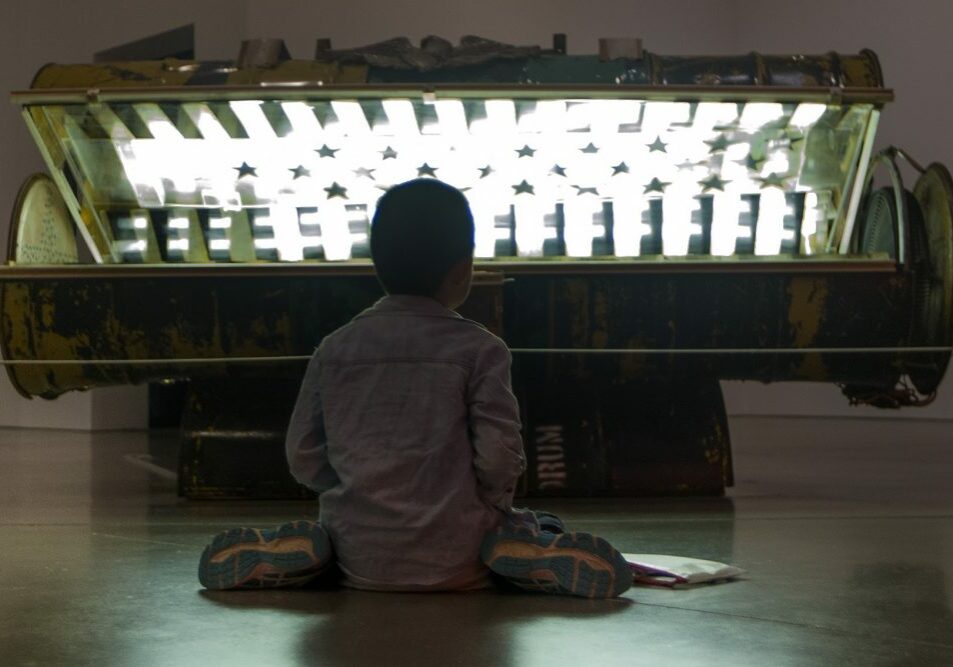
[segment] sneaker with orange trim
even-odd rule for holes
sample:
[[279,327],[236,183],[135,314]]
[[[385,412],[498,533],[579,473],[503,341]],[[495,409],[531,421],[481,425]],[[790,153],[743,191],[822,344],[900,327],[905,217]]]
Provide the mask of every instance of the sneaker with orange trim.
[[204,550],[200,560],[198,573],[200,582],[205,588],[215,590],[261,588],[295,587],[305,585],[327,570],[333,562],[333,552],[327,533],[318,523],[303,520],[286,523],[273,530],[248,528],[234,528],[218,534]]
[[589,598],[610,598],[619,596],[631,587],[633,579],[632,571],[622,555],[605,540],[588,533],[577,532],[558,534],[504,526],[487,535],[482,545],[481,558],[490,570],[523,590],[535,592],[570,595]]

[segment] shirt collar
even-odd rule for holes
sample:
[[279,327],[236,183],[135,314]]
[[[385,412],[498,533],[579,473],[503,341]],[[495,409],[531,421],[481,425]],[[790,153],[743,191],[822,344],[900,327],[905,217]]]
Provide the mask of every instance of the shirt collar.
[[463,319],[458,313],[445,307],[433,298],[411,295],[397,294],[399,295],[387,295],[376,302],[365,314],[369,315],[376,314],[406,314]]

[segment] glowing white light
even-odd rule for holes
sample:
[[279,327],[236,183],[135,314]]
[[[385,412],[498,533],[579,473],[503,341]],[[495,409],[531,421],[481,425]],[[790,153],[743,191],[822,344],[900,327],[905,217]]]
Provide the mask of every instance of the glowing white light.
[[615,255],[619,257],[635,257],[641,255],[641,243],[642,237],[651,233],[651,227],[642,222],[643,216],[648,207],[648,202],[642,197],[634,197],[620,196],[613,200],[613,241]]
[[[751,147],[750,143],[744,142],[735,143],[729,144],[725,151],[725,160],[737,162],[745,159],[749,155]],[[742,173],[744,173],[744,165],[742,165]]]
[[167,247],[169,251],[187,252],[189,248],[189,239],[168,239],[167,243]]
[[566,103],[561,100],[540,100],[536,105],[536,111],[534,119],[538,131],[551,136],[557,135],[566,131]]
[[202,136],[207,140],[228,140],[230,136],[206,103],[185,103],[181,106],[187,115],[199,130]]
[[214,251],[215,250],[229,250],[231,244],[228,239],[211,239],[209,242],[209,249]]
[[308,211],[300,213],[299,218],[299,224],[305,226],[315,226],[320,224],[320,218],[317,212],[311,211]]
[[348,209],[347,212],[348,220],[351,222],[368,222],[369,219],[366,210],[360,208],[355,209]]
[[584,105],[590,117],[590,126],[592,134],[599,136],[617,134],[619,126],[622,121],[622,109],[616,100],[594,100]]
[[663,216],[662,235],[663,255],[682,256],[688,253],[690,237],[701,232],[700,226],[692,223],[692,214],[699,209],[700,203],[696,197],[701,193],[700,188],[677,185],[670,188],[663,196]]
[[[355,100],[287,101],[237,100],[229,104],[249,138],[230,138],[231,125],[216,117],[218,103],[182,102],[176,116],[164,105],[143,102],[122,108],[140,116],[155,138],[137,139],[108,104],[90,104],[88,108],[111,138],[140,208],[182,212],[187,205],[211,209],[209,227],[227,232],[233,261],[254,258],[255,243],[249,224],[274,229],[274,248],[282,259],[303,259],[303,247],[330,244],[328,259],[352,258],[382,189],[415,176],[424,162],[438,169],[437,177],[465,190],[474,203],[476,255],[488,258],[513,235],[517,255],[536,258],[557,231],[543,224],[563,201],[567,255],[591,257],[593,241],[606,233],[599,216],[604,200],[612,205],[614,252],[621,257],[637,257],[651,227],[646,224],[650,198],[642,193],[653,177],[666,184],[665,193],[657,193],[663,215],[660,244],[667,255],[686,254],[693,234],[698,234],[699,184],[717,174],[725,191],[712,187],[703,196],[712,198],[712,254],[733,255],[737,239],[752,232],[737,223],[748,205],[742,195],[763,194],[766,205],[756,222],[759,255],[784,246],[783,220],[791,212],[771,209],[781,189],[763,187],[761,179],[776,175],[790,176],[782,188],[805,193],[803,238],[825,235],[833,206],[796,181],[803,151],[784,148],[766,127],[788,119],[791,127],[805,132],[827,113],[825,104],[689,102],[597,99],[438,99],[432,94],[419,100],[377,97],[370,106]],[[196,217],[170,213],[168,243],[188,241],[197,257],[205,257],[205,243]],[[130,218],[125,223],[146,245],[147,258],[156,253],[148,218]],[[266,113],[272,104],[279,105],[292,127],[289,137],[278,137]],[[175,125],[186,114],[204,138],[186,140]],[[335,179],[346,189],[347,199],[325,199],[320,188]],[[94,190],[113,188],[106,175],[92,174]],[[338,151],[333,159],[323,159],[313,150],[325,143]],[[326,128],[316,112],[318,103],[334,110]],[[514,195],[513,186],[524,181],[534,186],[534,193]],[[487,116],[470,124],[467,113],[476,105]],[[757,169],[752,165],[751,146],[758,146]],[[597,188],[598,195],[579,195],[580,189]],[[519,150],[524,144],[533,148],[533,156]],[[290,230],[285,239],[277,230],[284,225]],[[244,162],[255,171],[235,171]],[[297,170],[298,165],[312,172],[310,178]],[[71,116],[75,133],[84,131]]]
[[764,164],[761,171],[761,176],[766,177],[772,174],[787,174],[790,168],[790,162],[787,151],[782,150],[778,150],[772,152]]
[[690,114],[690,104],[686,102],[649,101],[645,103],[641,128],[643,136],[646,141],[651,141],[653,137],[657,137],[674,123],[686,123]]
[[783,105],[779,103],[750,102],[744,105],[740,120],[740,125],[746,129],[759,129],[768,124],[778,120],[784,115]]
[[826,105],[813,103],[800,103],[790,119],[790,124],[797,127],[804,128],[814,125],[823,115],[827,109]]
[[150,164],[140,160],[132,141],[126,142],[115,143],[116,153],[122,165],[127,179],[134,190],[139,205],[144,207],[163,206],[165,202],[166,194],[161,180],[155,172],[150,168]]
[[697,106],[692,126],[696,133],[703,138],[709,136],[715,126],[727,125],[735,121],[737,117],[737,105],[733,103],[724,103],[702,102]]
[[322,136],[323,132],[312,107],[308,104],[303,102],[282,102],[281,107],[289,121],[297,138],[314,141],[318,139]]
[[570,257],[592,257],[593,239],[598,236],[595,226],[594,216],[602,211],[602,202],[596,196],[576,196],[564,203],[564,238],[566,249],[566,255]]
[[500,206],[491,197],[470,197],[470,204],[474,219],[475,227],[474,240],[475,244],[474,253],[477,258],[491,258],[495,256],[496,241],[501,240],[496,227],[496,219]]
[[278,248],[276,239],[272,238],[256,238],[254,242],[255,247],[259,249],[274,249]]
[[355,101],[343,101],[335,100],[330,103],[333,110],[338,119],[345,134],[352,137],[365,137],[371,133],[371,129],[368,122],[361,105]]
[[262,110],[262,102],[257,100],[238,100],[229,102],[230,107],[242,124],[248,137],[255,140],[276,139],[274,129]]
[[303,254],[302,239],[298,222],[297,209],[292,206],[273,206],[270,212],[270,216],[279,259],[283,261],[303,261]]
[[[479,129],[483,132],[489,132],[497,136],[512,136],[517,130],[515,104],[513,100],[503,100],[486,100],[485,107],[487,116],[485,121],[479,121]],[[477,126],[477,121],[472,124]],[[476,127],[470,128],[476,131]]]
[[421,133],[417,122],[417,118],[412,104],[409,100],[395,99],[386,99],[381,102],[388,119],[387,133],[402,137],[412,137]]
[[760,197],[755,250],[755,255],[773,255],[778,254],[785,235],[783,223],[788,209],[784,192],[780,188],[770,187],[763,190]]
[[321,228],[325,259],[332,261],[340,261],[350,259],[352,248],[352,239],[344,205],[340,203],[329,201],[320,208],[322,222]]
[[808,255],[813,254],[813,238],[818,232],[821,227],[824,220],[824,211],[817,193],[813,192],[809,192],[805,194],[804,203],[804,212],[802,224],[802,236],[806,241],[803,245],[804,253]]
[[465,111],[462,102],[458,100],[437,100],[433,103],[438,119],[440,132],[447,137],[460,137],[468,134],[468,126]]
[[133,105],[134,109],[147,126],[154,138],[160,141],[181,141],[183,136],[158,105],[153,103],[139,103]]
[[517,247],[517,252],[520,257],[539,257],[543,255],[545,240],[556,237],[555,230],[546,228],[543,211],[535,201],[522,202],[518,200],[514,205],[515,238]]
[[[724,192],[716,192],[713,197],[712,206],[711,254],[717,256],[729,256],[735,253],[736,243],[740,229],[738,224],[742,201],[738,189],[731,189]],[[743,231],[750,237],[750,232],[746,227]]]

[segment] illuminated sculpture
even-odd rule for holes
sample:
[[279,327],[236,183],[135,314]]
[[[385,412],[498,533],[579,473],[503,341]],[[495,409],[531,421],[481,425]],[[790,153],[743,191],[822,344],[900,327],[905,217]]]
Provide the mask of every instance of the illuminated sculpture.
[[[3,341],[8,359],[37,362],[9,367],[14,384],[25,394],[51,397],[74,388],[172,378],[295,376],[314,342],[377,297],[367,247],[376,198],[390,185],[415,177],[438,177],[464,190],[475,213],[477,268],[484,272],[471,306],[515,348],[515,385],[527,412],[527,441],[536,466],[530,490],[611,493],[719,491],[731,467],[717,378],[838,381],[851,399],[883,405],[917,404],[936,390],[950,354],[952,256],[949,173],[931,164],[911,194],[904,192],[892,151],[871,158],[879,114],[889,100],[875,55],[668,59],[651,55],[610,61],[500,46],[480,62],[411,69],[378,65],[380,52],[319,52],[319,61],[277,61],[261,67],[170,61],[102,66],[47,66],[29,91],[14,94],[57,185],[34,178],[20,202],[45,201],[47,216],[21,215],[4,280]],[[628,460],[644,427],[619,426],[631,413],[684,401],[684,391],[699,392],[685,419],[699,422],[670,480],[658,472],[666,466]],[[65,214],[48,213],[65,206],[94,265],[61,266],[79,258]],[[871,165],[887,165],[892,187],[874,191]],[[572,468],[590,469],[584,482],[570,480]],[[589,397],[571,401],[579,387],[590,387]],[[895,388],[908,377],[915,390]]]

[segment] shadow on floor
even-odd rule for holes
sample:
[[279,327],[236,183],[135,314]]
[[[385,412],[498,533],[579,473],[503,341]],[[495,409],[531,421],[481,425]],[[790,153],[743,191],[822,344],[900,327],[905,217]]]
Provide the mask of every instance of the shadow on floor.
[[598,600],[492,591],[468,593],[382,593],[340,589],[323,590],[271,591],[201,591],[199,595],[215,604],[235,610],[266,609],[314,618],[301,632],[296,657],[303,664],[400,664],[472,664],[502,666],[519,664],[529,645],[546,646],[548,634],[569,632],[582,619],[596,620],[627,611],[636,604],[631,599]]

